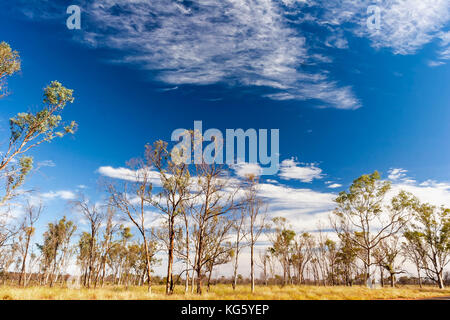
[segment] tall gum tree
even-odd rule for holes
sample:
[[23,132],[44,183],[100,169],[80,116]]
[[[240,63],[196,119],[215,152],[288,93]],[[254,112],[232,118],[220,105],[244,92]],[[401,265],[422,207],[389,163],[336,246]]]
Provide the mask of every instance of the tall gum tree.
[[174,286],[173,273],[173,268],[175,252],[176,225],[177,219],[183,216],[184,204],[193,197],[191,190],[191,178],[188,164],[176,161],[172,161],[171,155],[167,149],[168,144],[164,141],[158,140],[152,145],[147,145],[145,156],[147,166],[158,172],[161,183],[161,190],[158,194],[151,198],[150,203],[163,215],[165,228],[167,229],[168,239],[167,277],[166,278],[166,294],[169,295],[173,293]]
[[379,246],[380,242],[399,232],[405,225],[411,209],[411,200],[407,194],[403,191],[393,198],[389,207],[385,205],[386,194],[391,190],[391,185],[389,181],[382,181],[379,173],[376,171],[371,174],[365,174],[354,180],[348,191],[342,191],[335,200],[336,207],[330,220],[341,241],[350,241],[355,247],[360,249],[358,256],[364,265],[365,271],[365,280],[370,282],[371,272],[370,267],[376,263],[373,258],[373,250]]
[[124,181],[119,184],[108,184],[108,191],[110,195],[110,200],[113,205],[129,219],[138,230],[143,240],[144,252],[146,265],[147,281],[147,289],[150,294],[152,291],[151,267],[153,252],[153,247],[149,238],[149,222],[146,208],[151,204],[153,186],[152,181],[154,177],[151,169],[143,159],[132,159],[126,163],[133,175],[130,178],[131,182]]
[[[18,231],[8,223],[11,219],[10,210],[7,206],[11,199],[20,194],[19,190],[25,181],[26,176],[30,173],[33,167],[33,158],[27,152],[42,144],[75,132],[77,125],[75,121],[64,124],[61,114],[67,104],[74,102],[73,90],[65,88],[59,81],[53,81],[43,91],[43,106],[36,111],[21,112],[9,119],[10,135],[8,143],[0,152],[0,179],[4,185],[4,189],[0,193],[0,206],[3,210],[0,214],[0,248],[15,235]],[[7,79],[21,70],[21,63],[19,53],[15,51],[5,42],[0,42],[0,99],[8,94],[7,87]]]
[[424,270],[427,277],[436,283],[441,289],[445,289],[443,273],[446,267],[450,262],[450,209],[443,207],[438,207],[425,203],[426,204],[417,203],[414,207],[414,212],[412,221],[404,235],[408,243],[415,248],[414,252],[418,254],[420,258],[420,268]]

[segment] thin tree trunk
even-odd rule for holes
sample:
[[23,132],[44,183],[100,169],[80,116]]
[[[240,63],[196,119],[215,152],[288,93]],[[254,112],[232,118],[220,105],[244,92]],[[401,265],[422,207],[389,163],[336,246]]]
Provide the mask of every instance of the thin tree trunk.
[[234,267],[233,274],[233,280],[232,284],[233,290],[235,290],[237,285],[237,280],[238,274],[237,276],[238,262],[238,257],[239,253],[238,248],[235,249],[237,249],[236,251]]
[[166,284],[166,294],[169,295],[173,293],[173,277],[172,273],[173,263],[174,241],[174,236],[175,236],[173,228],[174,228],[174,220],[175,216],[173,214],[170,218],[169,225],[169,240],[168,261],[167,275]]
[[191,291],[192,295],[194,293],[195,281],[195,271],[193,268],[192,272],[191,281]]
[[[254,246],[253,241],[252,239],[251,250],[251,291],[253,294],[255,290],[255,286],[254,263]],[[253,235],[252,233],[252,237],[253,239]]]
[[420,288],[422,288],[422,281],[420,272],[420,268],[417,268],[418,280]]
[[147,277],[147,281],[148,289],[147,287],[148,293],[152,294],[151,293],[152,291],[151,284],[151,264],[149,250],[147,240],[145,236],[145,234],[143,234],[144,246],[146,258],[146,267]]
[[211,291],[210,290],[211,279],[213,270],[213,264],[211,263],[212,265],[209,271],[209,273],[207,283],[207,292]]
[[443,280],[442,272],[441,272],[437,274],[438,280],[438,285],[440,289],[444,289],[445,287]]
[[203,234],[202,236],[203,231],[200,227],[199,234],[198,248],[196,272],[197,272],[197,288],[196,292],[201,295],[202,293],[202,287],[201,262],[201,258],[203,247]]
[[21,273],[19,279],[19,287],[21,284],[23,280],[23,285],[25,288],[26,282],[26,261],[28,254],[29,244],[31,237],[27,235],[27,238],[25,252],[23,259],[21,270]]
[[185,294],[187,294],[189,290],[189,275],[190,261],[189,257],[190,249],[189,244],[190,246],[189,239],[189,231],[188,220],[186,214],[185,213],[184,219],[185,217],[186,238],[186,270],[185,289]]

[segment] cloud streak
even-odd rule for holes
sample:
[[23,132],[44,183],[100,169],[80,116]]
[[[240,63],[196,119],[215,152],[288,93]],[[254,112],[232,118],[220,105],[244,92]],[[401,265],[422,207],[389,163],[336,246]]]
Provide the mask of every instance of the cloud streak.
[[[78,39],[88,46],[115,49],[118,57],[111,62],[135,65],[142,69],[151,71],[152,77],[169,85],[177,86],[186,84],[195,85],[223,84],[229,87],[247,87],[264,89],[263,97],[276,100],[308,100],[321,106],[342,109],[357,109],[362,105],[349,86],[342,85],[330,76],[324,64],[329,63],[332,59],[314,51],[302,31],[290,24],[288,7],[292,1],[264,0],[195,0],[191,1],[175,0],[103,0],[83,4],[83,27]],[[49,19],[50,14],[43,9],[50,4],[46,2],[22,2],[23,12],[31,19]],[[345,39],[333,40],[334,46],[345,48]],[[296,5],[306,5],[308,1],[295,1]],[[254,90],[256,95],[262,90]],[[52,4],[50,12],[54,12]]]
[[86,33],[85,41],[91,45],[120,49],[125,54],[117,62],[139,64],[142,68],[157,71],[157,79],[173,85],[193,84],[204,85],[222,83],[232,86],[264,87],[272,91],[264,96],[276,100],[318,100],[327,106],[342,109],[356,109],[361,105],[349,86],[340,87],[338,83],[330,79],[324,70],[309,72],[303,70],[302,65],[313,65],[319,63],[318,56],[310,53],[304,36],[296,29],[288,26],[283,9],[278,1],[266,0],[230,0],[216,1],[210,0],[182,1],[106,0],[93,3],[88,10],[91,20],[98,29],[92,32]]
[[[319,8],[318,13],[310,22],[325,26],[336,32],[348,31],[358,36],[369,38],[373,47],[378,48],[389,48],[396,54],[406,55],[415,53],[433,40],[439,40],[443,34],[443,30],[449,27],[450,21],[450,2],[446,0],[385,0],[381,1],[365,0],[338,0],[334,1],[312,0],[308,2],[312,7]],[[367,23],[369,16],[367,9],[375,4],[380,10],[380,30],[368,28]]]

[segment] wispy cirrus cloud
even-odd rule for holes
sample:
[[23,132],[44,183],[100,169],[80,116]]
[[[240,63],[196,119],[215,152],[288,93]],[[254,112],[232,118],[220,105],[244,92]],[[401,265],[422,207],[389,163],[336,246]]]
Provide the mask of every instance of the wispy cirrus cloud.
[[443,28],[448,27],[450,20],[450,2],[446,0],[391,0],[380,3],[381,13],[381,28],[380,32],[369,31],[369,35],[375,47],[388,47],[393,49],[394,53],[401,54],[412,54],[416,52],[426,44],[438,38]]
[[[103,0],[82,4],[85,19],[79,40],[92,47],[104,47],[117,50],[119,56],[112,62],[133,64],[150,71],[156,79],[174,86],[186,84],[204,85],[222,83],[232,87],[243,87],[264,88],[264,97],[277,100],[310,100],[318,103],[322,106],[343,109],[357,109],[362,105],[349,85],[343,85],[331,77],[323,64],[332,61],[328,57],[313,51],[301,31],[289,23],[287,6],[291,1],[263,0],[195,0],[191,1],[175,0]],[[32,0],[30,4],[23,1],[24,11],[30,17],[47,17],[47,14],[39,16],[46,1],[38,3]],[[294,5],[308,5],[308,1],[296,1]]]
[[429,61],[429,66],[434,67],[446,64],[450,59],[450,31],[446,32],[442,32],[439,37],[441,41],[440,42],[439,46],[440,46],[436,60]]
[[[425,45],[441,38],[444,30],[449,28],[450,20],[450,2],[446,0],[385,0],[381,1],[367,0],[338,0],[334,1],[310,0],[309,4],[313,7],[319,9],[314,18],[307,21],[325,26],[335,32],[348,31],[356,35],[369,38],[373,47],[378,48],[389,48],[396,54],[406,55],[415,53]],[[369,6],[377,6],[380,10],[380,30],[368,28],[367,23]]]
[[95,46],[104,46],[121,50],[125,53],[120,62],[139,64],[143,68],[157,71],[157,79],[173,85],[192,84],[203,85],[217,83],[223,83],[233,86],[265,87],[272,91],[264,96],[277,100],[320,100],[325,106],[343,109],[356,109],[361,105],[349,86],[341,86],[330,78],[325,70],[305,71],[301,65],[314,65],[322,62],[318,55],[310,52],[304,36],[296,29],[289,26],[285,18],[285,12],[278,1],[266,0],[240,1],[232,0],[216,1],[212,0],[182,1],[107,0],[93,3],[89,8],[90,18],[99,29],[86,33],[85,41]]
[[409,184],[413,184],[417,181],[407,176],[408,170],[400,168],[391,168],[388,172],[388,179],[396,183]]
[[[415,54],[426,45],[434,41],[440,41],[436,54],[436,58],[429,62],[429,66],[438,66],[447,62],[450,57],[448,34],[450,19],[450,2],[446,0],[338,0],[334,1],[314,0],[291,1],[265,0],[190,0],[105,0],[80,3],[83,9],[83,27],[77,38],[88,46],[115,49],[118,56],[111,62],[130,64],[151,72],[151,77],[174,87],[186,84],[205,85],[221,83],[231,87],[264,88],[262,96],[275,100],[305,100],[312,101],[323,107],[343,109],[358,109],[362,104],[354,93],[352,86],[337,81],[329,71],[327,66],[333,59],[330,53],[324,54],[326,46],[348,51],[350,46],[346,37],[351,34],[370,39],[371,45],[376,48],[388,48],[395,54]],[[49,19],[53,17],[64,18],[64,6],[51,1],[18,1],[22,12],[31,19]],[[375,30],[367,27],[368,6],[377,5],[381,12],[381,30]],[[301,24],[313,24],[323,28],[325,35],[321,38],[304,31]],[[259,95],[262,90],[254,90]]]

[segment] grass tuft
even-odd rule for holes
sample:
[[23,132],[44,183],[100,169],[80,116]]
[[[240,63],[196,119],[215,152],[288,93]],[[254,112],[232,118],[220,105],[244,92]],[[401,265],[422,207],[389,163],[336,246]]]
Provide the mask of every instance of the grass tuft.
[[251,293],[249,286],[238,286],[235,292],[230,285],[219,284],[211,287],[210,292],[206,292],[201,296],[190,293],[185,294],[183,285],[176,287],[173,295],[167,297],[164,293],[165,286],[161,285],[153,286],[151,295],[145,287],[131,287],[127,288],[116,286],[109,286],[104,288],[90,289],[82,288],[78,289],[61,287],[32,287],[24,288],[12,286],[0,286],[0,296],[4,300],[148,300],[152,299],[157,300],[246,300],[250,299],[257,300],[364,300],[399,299],[417,299],[444,296],[450,296],[450,289],[441,290],[435,287],[428,287],[420,288],[416,286],[404,286],[396,288],[386,288],[370,289],[360,286],[347,287],[339,286],[332,287],[302,286],[257,286],[255,294]]

